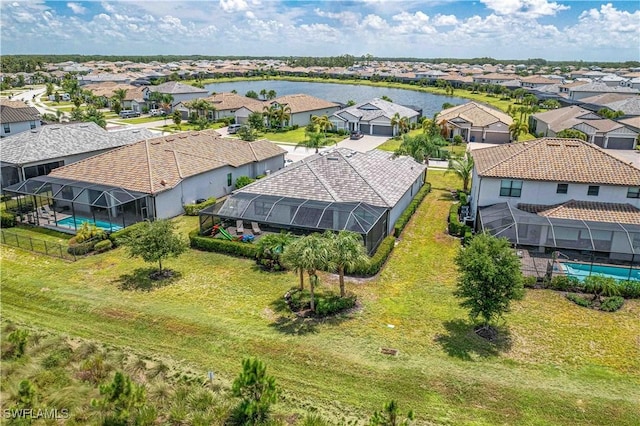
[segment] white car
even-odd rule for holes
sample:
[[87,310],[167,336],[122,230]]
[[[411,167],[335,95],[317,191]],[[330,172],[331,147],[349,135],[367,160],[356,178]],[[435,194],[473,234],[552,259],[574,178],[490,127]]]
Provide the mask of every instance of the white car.
[[153,109],[149,110],[149,115],[153,117],[160,116],[162,116],[164,112],[160,109]]
[[232,124],[230,125],[229,125],[227,130],[228,132],[228,134],[236,134],[237,132],[242,126],[241,124]]

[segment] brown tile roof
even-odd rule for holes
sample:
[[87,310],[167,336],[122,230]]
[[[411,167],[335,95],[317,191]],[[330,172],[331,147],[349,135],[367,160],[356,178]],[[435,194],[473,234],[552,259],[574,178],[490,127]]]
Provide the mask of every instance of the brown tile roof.
[[222,138],[213,130],[198,132],[187,132],[145,140],[53,170],[51,176],[122,187],[134,191],[153,194],[175,187],[185,178],[228,165],[235,167],[285,154],[285,150],[266,140],[247,142],[234,139]]
[[262,112],[263,105],[268,105],[265,102],[244,96],[229,92],[215,94],[204,99],[213,105],[218,110],[236,110],[245,107],[251,111],[257,112],[255,111]]
[[291,109],[291,113],[296,113],[338,107],[338,104],[308,95],[304,94],[294,94],[292,95],[288,95],[276,98],[270,103],[277,103],[282,105],[286,105]]
[[465,104],[446,109],[440,112],[437,116],[438,123],[442,120],[450,120],[457,117],[463,118],[474,126],[487,126],[494,123],[501,122],[511,126],[513,122],[512,118],[507,114],[503,112],[481,104],[473,102],[470,102]]
[[633,186],[640,185],[640,169],[628,164],[613,156],[597,146],[577,139],[543,138],[520,143],[501,145],[479,150],[471,151],[479,176],[502,178],[517,178],[527,180],[586,183],[612,185]]
[[611,223],[634,224],[640,224],[640,209],[629,204],[607,203],[601,202],[581,201],[571,200],[561,204],[551,206],[522,204],[517,205],[519,209],[540,215],[546,217],[560,219],[568,219],[589,221]]

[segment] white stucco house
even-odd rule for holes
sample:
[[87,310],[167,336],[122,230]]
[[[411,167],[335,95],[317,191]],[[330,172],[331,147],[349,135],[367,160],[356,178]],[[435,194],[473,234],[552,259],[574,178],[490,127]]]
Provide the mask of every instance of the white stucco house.
[[13,101],[5,99],[0,99],[0,138],[3,138],[21,133],[29,130],[38,129],[41,125],[41,119],[39,111],[34,107],[30,107],[21,101]]
[[474,102],[470,102],[443,110],[437,114],[436,120],[439,124],[444,122],[449,131],[449,139],[459,134],[465,142],[494,143],[492,144],[506,143],[510,142],[510,134],[509,127],[513,122],[512,118],[507,114],[491,107]]
[[420,113],[410,108],[381,99],[375,97],[375,99],[357,104],[338,111],[333,114],[330,119],[336,128],[346,130],[350,132],[359,131],[368,135],[394,136],[397,131],[397,126],[391,125],[395,115],[408,118],[408,124],[417,123]]
[[477,230],[484,230],[510,239],[513,243],[537,247],[543,250],[547,248],[584,250],[603,253],[613,258],[624,260],[640,259],[640,169],[622,161],[595,145],[576,139],[543,138],[525,142],[484,148],[472,151],[474,162],[469,219],[473,221]]
[[289,116],[288,125],[292,126],[297,125],[301,127],[310,124],[313,116],[330,116],[335,112],[339,110],[339,105],[333,102],[328,101],[305,94],[293,94],[276,98],[271,101],[266,101],[264,105],[268,108],[272,108],[276,109],[281,108],[288,112]]

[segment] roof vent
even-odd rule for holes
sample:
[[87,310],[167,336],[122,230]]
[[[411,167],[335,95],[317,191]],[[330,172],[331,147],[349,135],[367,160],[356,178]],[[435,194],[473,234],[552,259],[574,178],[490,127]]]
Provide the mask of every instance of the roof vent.
[[173,137],[168,137],[164,139],[168,142],[174,141],[176,139]]
[[167,181],[163,179],[160,181],[160,183],[162,186],[166,186],[167,185]]
[[179,133],[178,138],[183,139],[187,138],[189,136],[185,134],[180,134]]
[[327,160],[333,161],[337,161],[340,159],[337,157],[327,157]]

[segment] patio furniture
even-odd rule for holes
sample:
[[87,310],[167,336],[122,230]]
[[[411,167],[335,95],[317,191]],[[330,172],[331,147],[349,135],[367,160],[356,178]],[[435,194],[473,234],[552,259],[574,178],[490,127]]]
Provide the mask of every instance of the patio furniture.
[[236,234],[238,235],[242,235],[244,232],[243,221],[241,220],[237,220],[236,223]]
[[262,231],[261,230],[257,222],[251,222],[252,229],[254,234],[257,235],[261,234]]

